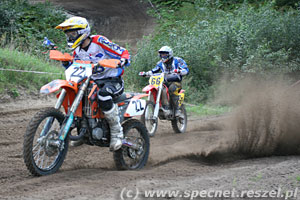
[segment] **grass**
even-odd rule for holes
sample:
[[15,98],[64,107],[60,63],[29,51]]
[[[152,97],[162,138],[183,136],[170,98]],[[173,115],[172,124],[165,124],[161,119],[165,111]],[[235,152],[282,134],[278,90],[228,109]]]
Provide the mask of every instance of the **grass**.
[[224,106],[210,105],[209,105],[200,104],[196,106],[192,105],[186,105],[186,108],[187,112],[201,116],[205,116],[218,115],[224,114],[231,111],[231,108],[229,107]]
[[[36,71],[54,73],[61,73],[59,74],[39,74],[24,72],[0,71],[0,94],[7,93],[13,98],[19,97],[21,90],[32,91],[37,92],[43,85],[55,79],[64,79],[64,69],[61,67],[59,62],[53,62],[46,59],[44,55],[40,57],[35,56],[28,53],[21,52],[14,50],[11,48],[0,48],[0,68],[8,69],[12,69],[32,71]],[[206,105],[201,104],[196,106],[188,105],[186,106],[187,112],[189,112],[200,116],[219,115],[230,111],[229,107],[220,106],[216,106]],[[130,85],[127,84],[131,91],[133,91]]]
[[64,77],[63,75],[64,69],[58,65],[59,63],[50,62],[46,60],[45,56],[38,57],[26,53],[20,52],[10,48],[0,48],[0,68],[9,69],[19,70],[34,71],[38,71],[52,73],[60,73],[58,74],[39,74],[28,72],[0,71],[0,94],[7,92],[10,96],[14,98],[19,96],[20,90],[37,91],[42,85],[55,79],[60,79]]

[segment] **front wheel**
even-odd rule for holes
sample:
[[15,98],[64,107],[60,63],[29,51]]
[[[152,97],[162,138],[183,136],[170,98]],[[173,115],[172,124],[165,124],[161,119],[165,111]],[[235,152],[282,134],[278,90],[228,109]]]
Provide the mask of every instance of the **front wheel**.
[[153,137],[155,135],[158,125],[158,119],[154,119],[154,115],[155,105],[152,101],[147,101],[144,113],[141,117],[141,120],[144,124],[147,130],[150,137]]
[[23,151],[23,158],[28,170],[30,171],[32,175],[37,176],[47,175],[55,173],[59,169],[63,162],[67,153],[68,149],[68,137],[64,142],[62,148],[59,148],[58,141],[59,143],[58,134],[60,129],[65,118],[62,112],[54,108],[45,108],[40,111],[33,117],[28,126],[26,132],[24,136]]
[[171,119],[172,127],[175,133],[184,133],[186,131],[187,125],[187,115],[186,110],[184,106],[185,105],[181,105],[180,110],[180,116],[177,117],[172,120]]
[[146,164],[148,159],[150,146],[149,137],[146,129],[144,125],[139,121],[135,119],[129,119],[122,124],[123,128],[124,138],[128,141],[137,145],[138,148],[136,149],[131,148],[127,146],[123,146],[118,150],[114,152],[114,159],[116,166],[118,170],[134,170],[143,168]]

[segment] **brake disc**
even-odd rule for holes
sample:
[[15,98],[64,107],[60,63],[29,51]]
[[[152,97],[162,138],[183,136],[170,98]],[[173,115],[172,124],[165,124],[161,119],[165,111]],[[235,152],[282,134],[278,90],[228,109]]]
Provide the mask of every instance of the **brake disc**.
[[57,146],[50,145],[51,143],[51,141],[57,141],[58,137],[58,132],[54,130],[52,130],[47,136],[45,139],[46,142],[44,148],[46,155],[50,157],[56,154],[58,151],[59,150]]

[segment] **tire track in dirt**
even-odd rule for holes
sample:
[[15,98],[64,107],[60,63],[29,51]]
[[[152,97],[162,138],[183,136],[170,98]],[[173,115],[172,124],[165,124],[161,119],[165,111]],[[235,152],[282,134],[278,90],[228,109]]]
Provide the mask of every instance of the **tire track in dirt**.
[[[107,199],[120,199],[119,195],[122,187],[138,187],[142,190],[159,188],[168,189],[230,189],[234,187],[238,189],[251,189],[255,188],[272,189],[281,186],[285,189],[293,189],[298,185],[297,178],[300,173],[299,165],[300,161],[299,156],[259,158],[250,154],[243,153],[235,146],[240,142],[235,125],[248,118],[241,117],[238,121],[235,114],[218,117],[192,119],[189,115],[188,129],[185,134],[174,134],[169,122],[159,121],[159,129],[155,137],[151,139],[150,157],[147,165],[143,170],[135,171],[116,171],[111,153],[106,149],[84,145],[70,149],[61,170],[56,174],[45,177],[32,177],[27,170],[23,162],[22,149],[23,135],[28,122],[35,113],[36,104],[33,106],[10,115],[0,115],[0,121],[11,120],[16,122],[4,125],[0,124],[1,133],[0,138],[0,159],[5,161],[0,164],[0,199]],[[3,126],[8,128],[3,132]],[[246,106],[244,112],[249,111]],[[1,112],[10,112],[5,110]]]
[[[197,129],[196,125],[200,122],[196,120],[190,122],[187,134],[176,135],[170,130],[171,124],[161,122],[160,127],[161,129],[154,138],[151,139],[151,153],[149,162],[144,170],[132,172],[116,171],[111,153],[106,149],[84,145],[74,148],[70,148],[70,150],[60,172],[52,176],[35,178],[30,176],[23,162],[22,151],[23,136],[29,121],[39,108],[45,107],[33,102],[33,106],[23,109],[8,107],[8,109],[14,109],[11,111],[0,111],[6,115],[0,115],[0,128],[1,132],[0,137],[0,150],[1,152],[0,159],[6,161],[0,165],[0,186],[1,188],[0,197],[22,198],[27,197],[33,197],[36,195],[37,199],[39,194],[33,191],[40,187],[47,188],[46,193],[51,195],[51,191],[58,189],[56,184],[60,185],[60,191],[69,189],[76,182],[80,179],[80,185],[86,184],[93,188],[89,183],[99,180],[105,180],[100,188],[110,194],[114,191],[110,189],[112,185],[126,184],[130,180],[135,180],[147,176],[151,176],[153,170],[169,165],[169,163],[175,163],[181,160],[189,160],[187,154],[191,153],[197,145],[192,146],[186,151],[182,151],[188,142],[195,136],[197,136]],[[211,122],[207,122],[208,126],[203,125],[199,129],[206,130],[211,129],[213,119]],[[214,134],[210,134],[208,130],[202,137],[212,137],[209,141],[216,137]],[[172,154],[165,156],[174,146],[175,148]],[[163,145],[162,141],[169,141]],[[53,198],[61,195],[57,193]],[[124,177],[120,180],[117,178],[121,176]],[[70,193],[66,197],[72,196]],[[181,148],[177,149],[178,144]]]
[[43,108],[46,108],[44,107],[38,107],[36,108],[31,108],[18,110],[14,110],[10,111],[0,112],[0,116],[4,117],[5,116],[17,115],[21,115],[25,114],[23,115],[30,114],[32,112],[37,111]]

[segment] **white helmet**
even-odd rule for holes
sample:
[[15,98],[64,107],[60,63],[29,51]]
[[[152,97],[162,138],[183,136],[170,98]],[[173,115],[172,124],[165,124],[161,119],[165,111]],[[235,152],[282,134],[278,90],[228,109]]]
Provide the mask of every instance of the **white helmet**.
[[73,49],[77,48],[77,47],[83,43],[86,38],[90,35],[90,27],[88,22],[85,18],[81,17],[72,17],[66,20],[54,28],[62,30],[66,33],[67,37],[68,46]]
[[[159,52],[159,55],[162,61],[163,62],[165,63],[166,62],[170,59],[173,58],[173,51],[170,47],[166,46],[163,46],[163,48],[162,46],[158,52]],[[162,55],[162,54],[166,54],[167,55]]]

